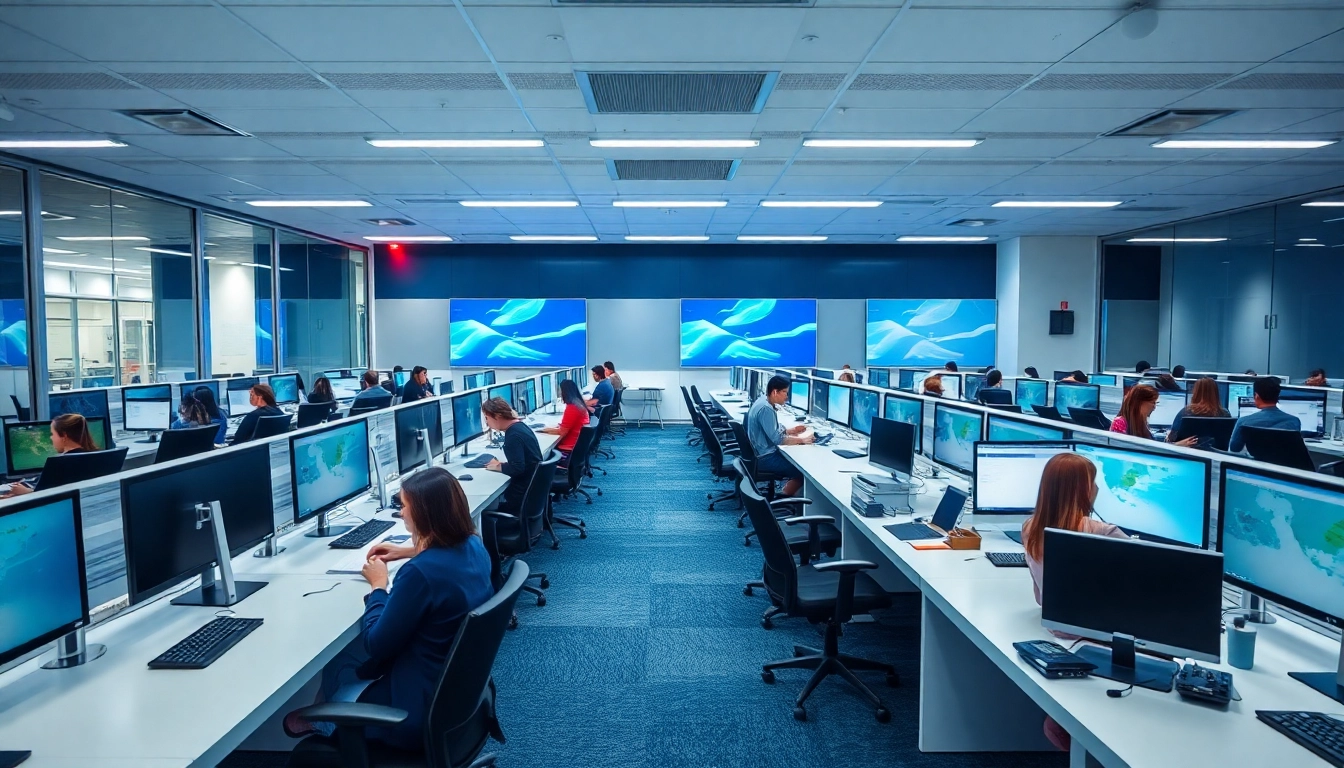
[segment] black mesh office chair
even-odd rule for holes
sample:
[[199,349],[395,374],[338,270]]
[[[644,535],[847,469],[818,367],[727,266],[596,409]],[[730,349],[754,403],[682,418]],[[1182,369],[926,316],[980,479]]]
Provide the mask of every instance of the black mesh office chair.
[[1199,438],[1201,443],[1208,441],[1215,449],[1222,451],[1228,450],[1231,435],[1235,427],[1236,418],[1230,417],[1212,417],[1186,416],[1181,419],[1181,426],[1179,430],[1173,437],[1173,441],[1178,441],[1193,437]]
[[1017,413],[1019,414],[1023,412],[1021,405],[1011,404],[1000,404],[984,403],[987,407],[1004,412]]
[[[738,452],[742,459],[753,483],[753,487],[758,488],[764,495],[767,500],[773,500],[775,496],[775,483],[784,479],[778,474],[759,471],[757,464],[757,457],[748,437],[746,428],[741,422],[733,422],[731,426],[738,446]],[[739,528],[745,527],[745,521],[747,514],[745,508],[737,522]],[[747,537],[748,546],[752,534],[748,532]]]
[[41,475],[34,490],[39,491],[108,476],[122,471],[128,448],[124,446],[105,450],[73,452],[50,456],[45,461]]
[[20,404],[18,397],[12,394],[9,396],[15,409],[19,421],[29,421],[31,418],[31,412],[29,408]]
[[1031,407],[1037,416],[1048,419],[1058,421],[1063,421],[1064,419],[1055,406],[1051,405],[1039,405],[1033,404]]
[[[684,399],[687,410],[694,425],[695,415],[699,413],[699,410],[691,400],[687,386],[681,385],[680,389]],[[687,445],[694,446],[700,445],[700,437],[698,429],[694,428],[687,432]]]
[[282,415],[258,417],[257,423],[253,439],[261,439],[280,435],[289,432],[292,415],[286,414]]
[[392,403],[392,399],[390,396],[386,398],[367,398],[362,401],[357,399],[353,401],[349,411],[349,415],[353,416],[390,407]]
[[426,716],[423,751],[407,752],[366,740],[364,730],[369,727],[394,725],[406,719],[407,711],[379,705],[360,703],[325,703],[303,708],[297,714],[311,721],[335,723],[336,731],[332,737],[312,736],[302,740],[291,754],[288,764],[294,768],[483,768],[497,764],[495,755],[480,755],[491,737],[502,744],[505,738],[495,713],[496,690],[491,677],[492,666],[506,633],[518,597],[530,573],[526,562],[516,561],[503,587],[489,600],[465,616],[458,630]]
[[335,408],[335,403],[305,403],[298,406],[296,429],[302,429],[323,423]]
[[1008,405],[1012,404],[1013,394],[1009,390],[1001,388],[982,388],[978,393],[977,397],[982,404],[991,405]]
[[1092,428],[1104,431],[1110,430],[1111,422],[1100,409],[1069,407],[1070,420],[1079,426]]
[[732,464],[738,459],[738,449],[735,443],[725,443],[716,432],[709,427],[702,417],[699,421],[704,444],[709,449],[710,459],[710,473],[716,483],[727,479],[730,483],[729,490],[707,493],[708,510],[713,511],[718,504],[737,498],[736,483],[740,476]]
[[820,516],[794,517],[776,521],[769,506],[746,479],[739,486],[758,533],[765,561],[762,581],[771,600],[786,616],[804,618],[813,623],[826,623],[823,649],[795,646],[793,658],[766,663],[762,667],[762,679],[767,683],[775,683],[775,669],[806,669],[815,671],[796,701],[793,713],[797,720],[806,720],[805,701],[819,683],[832,674],[839,674],[874,705],[877,721],[888,722],[890,714],[879,697],[854,674],[855,670],[885,672],[888,686],[897,687],[900,681],[895,668],[889,664],[842,654],[838,651],[838,641],[842,626],[854,616],[890,606],[890,598],[877,582],[860,571],[877,568],[875,563],[858,560],[838,560],[815,564],[797,565],[780,522],[789,525],[806,524],[810,526],[835,525],[835,518]]
[[617,435],[624,435],[626,430],[626,424],[622,410],[623,393],[626,389],[624,388],[614,390],[614,398],[612,404],[613,412],[606,436],[606,440],[613,441]]
[[[592,503],[591,497],[582,487],[585,469],[596,429],[591,426],[585,426],[580,429],[579,436],[565,466],[557,468],[557,473],[552,482],[551,493],[553,498],[567,498],[575,494],[582,495],[588,504]],[[553,540],[553,549],[559,549],[559,543],[554,533],[554,524],[558,524],[579,530],[581,538],[586,538],[586,523],[581,519],[576,517],[554,514],[553,505],[548,515],[548,524]]]
[[[497,589],[504,580],[502,574],[507,571],[518,558],[528,553],[545,532],[547,515],[552,484],[560,458],[559,452],[553,451],[536,466],[518,510],[514,512],[486,511],[482,515],[491,520],[485,542],[494,562],[498,564],[498,571],[491,574]],[[528,579],[539,579],[539,588],[524,584],[521,589],[536,596],[536,606],[541,607],[547,603],[543,590],[549,587],[549,580],[545,573],[536,572],[529,575]],[[517,627],[516,614],[510,621],[510,629]]]
[[597,441],[591,452],[590,461],[598,456],[608,459],[615,459],[614,451],[601,445],[601,440],[608,437],[610,424],[615,412],[615,403],[598,407],[597,416]]
[[1316,466],[1310,455],[1301,432],[1295,430],[1273,429],[1260,427],[1242,426],[1241,431],[1247,453],[1254,459],[1281,466],[1312,472],[1316,472]]
[[219,430],[216,424],[166,431],[161,434],[153,464],[159,464],[192,455],[210,452],[214,447],[214,442]]

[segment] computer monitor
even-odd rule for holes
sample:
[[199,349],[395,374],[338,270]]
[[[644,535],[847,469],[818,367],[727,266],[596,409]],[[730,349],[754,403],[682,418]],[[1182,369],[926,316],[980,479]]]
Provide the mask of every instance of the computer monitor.
[[277,405],[296,404],[300,401],[297,374],[277,374],[268,376],[268,383],[274,393]]
[[481,393],[478,391],[457,395],[451,398],[454,428],[454,447],[465,444],[485,433],[485,428],[483,419]]
[[888,418],[873,418],[871,426],[868,461],[872,465],[888,472],[897,479],[909,479],[913,472],[918,426]]
[[884,399],[884,418],[899,421],[913,426],[915,430],[914,443],[914,450],[918,453],[922,451],[923,414],[923,405],[924,401],[920,398],[895,394],[885,394]]
[[827,403],[827,417],[830,421],[847,426],[849,422],[852,388],[838,384],[830,384],[828,388]]
[[807,412],[810,401],[811,386],[809,381],[805,379],[793,379],[790,384],[790,399],[789,403],[792,408],[799,410],[803,412]]
[[1301,423],[1301,430],[1304,435],[1319,437],[1323,435],[1325,427],[1324,420],[1328,392],[1324,389],[1312,388],[1285,388],[1281,389],[1278,404],[1278,408],[1286,413],[1298,417]]
[[1210,463],[1207,459],[1079,442],[1074,451],[1090,460],[1097,468],[1096,482],[1098,494],[1094,504],[1094,513],[1098,518],[1149,540],[1202,548],[1208,544],[1209,514]]
[[527,378],[515,387],[518,391],[518,400],[520,408],[519,412],[524,415],[529,414],[536,410],[538,406],[536,386],[536,378]]
[[886,388],[890,388],[890,373],[889,369],[883,368],[867,368],[868,378],[868,383],[875,387]]
[[1117,383],[1115,374],[1092,373],[1087,375],[1089,383],[1106,386],[1116,386]]
[[463,389],[466,390],[475,389],[482,386],[480,374],[466,374],[463,378]]
[[511,407],[516,403],[515,396],[515,388],[513,382],[489,388],[486,394],[487,399],[500,398],[504,399]]
[[924,393],[924,382],[934,376],[938,376],[943,386],[943,398],[951,400],[961,400],[962,380],[961,374],[936,371],[927,373],[918,383],[918,393]]
[[1253,384],[1249,383],[1245,383],[1223,382],[1218,382],[1220,388],[1220,392],[1223,396],[1223,406],[1231,412],[1237,409],[1241,397],[1253,398]]
[[1006,417],[990,414],[987,421],[987,441],[996,442],[1062,441],[1070,438],[1070,431],[1035,424]]
[[553,378],[551,374],[542,374],[540,386],[541,394],[540,404],[550,404],[555,399]]
[[127,431],[145,431],[150,432],[165,431],[170,428],[173,419],[172,396],[172,389],[170,384],[152,384],[137,386],[126,386],[121,389],[124,427]]
[[[35,421],[31,422],[4,422],[4,444],[7,476],[14,477],[30,476],[41,472],[48,458],[59,454],[51,440],[50,421]],[[106,418],[86,418],[92,440],[97,450],[101,451],[107,448],[106,437],[107,431]]]
[[1168,428],[1174,423],[1174,419],[1186,405],[1188,397],[1187,393],[1161,391],[1157,403],[1148,419],[1149,427]]
[[1054,405],[1061,415],[1067,416],[1070,408],[1099,409],[1099,386],[1091,384],[1080,384],[1060,382],[1055,384]]
[[391,375],[392,382],[397,391],[400,391],[410,379],[410,371],[403,370],[401,371],[394,371]]
[[899,368],[897,371],[897,389],[904,391],[914,392],[919,381],[923,380],[926,369]]
[[[1042,622],[1045,628],[1112,643],[1111,649],[1083,644],[1073,651],[1098,667],[1091,675],[1169,692],[1177,663],[1136,655],[1139,650],[1218,663],[1221,653],[1223,556],[1217,552],[1046,528],[1041,586]],[[1098,596],[1097,585],[1106,585],[1104,596]]]
[[934,415],[935,434],[933,443],[932,458],[935,462],[959,472],[969,474],[973,472],[974,454],[973,449],[974,443],[980,440],[983,432],[983,415],[979,412],[935,402]]
[[557,383],[569,380],[569,374],[568,370],[561,370],[556,373]]
[[[361,386],[360,379],[356,377],[344,377],[330,378],[328,379],[332,389],[334,397],[338,400],[350,400],[357,396],[361,390]],[[238,415],[240,414],[234,413],[230,410],[232,415]],[[232,395],[230,398],[230,404],[232,404]],[[250,404],[246,410],[251,410]]]
[[978,374],[965,374],[963,377],[965,386],[964,399],[971,402],[978,402],[978,392],[987,384],[987,376]]
[[345,423],[340,423],[290,437],[291,489],[294,521],[297,525],[317,516],[319,520],[318,530],[309,536],[323,537],[335,535],[345,531],[326,524],[327,513],[370,489],[370,469],[367,423],[361,419]]
[[[250,389],[260,382],[256,377],[236,377],[225,380],[228,412],[231,417],[238,417],[256,409],[250,402]],[[337,384],[335,379],[329,379],[335,392]],[[358,385],[356,380],[356,395],[358,391]],[[338,394],[338,398],[342,396]]]
[[[188,462],[131,476],[121,481],[121,502],[126,554],[128,592],[131,604],[141,603],[218,564],[212,526],[199,524],[196,506],[218,501],[226,532],[230,557],[238,556],[274,535],[274,517],[269,446],[257,445],[223,451]],[[199,589],[173,602],[180,604],[209,604]]]
[[210,390],[217,406],[223,405],[224,401],[220,395],[220,382],[216,379],[203,380],[184,382],[179,385],[179,400],[186,394],[194,394],[196,390],[203,387]]
[[866,435],[871,433],[873,420],[879,417],[880,411],[880,404],[879,393],[873,390],[854,388],[851,397],[849,427],[856,432]]
[[1073,451],[1072,443],[1063,442],[979,442],[974,447],[973,483],[974,509],[977,514],[1031,514],[1035,508],[1044,467],[1053,456]]
[[828,369],[812,369],[810,372],[813,377],[831,380],[835,380],[835,375],[833,371]]
[[[496,384],[496,372],[492,368],[484,371],[482,375],[483,379],[483,384],[487,386]],[[577,379],[577,372],[576,377]]]
[[1014,381],[1014,402],[1022,407],[1025,412],[1033,405],[1047,405],[1049,382],[1042,379],[1019,378]]
[[[394,409],[394,419],[399,473],[403,475],[432,461],[434,457],[443,453],[444,449],[440,408],[437,400],[423,400],[413,405]],[[428,431],[428,445],[423,438],[424,431]]]
[[9,502],[0,509],[0,563],[7,567],[0,567],[0,631],[0,667],[87,625],[89,618],[81,510],[78,491],[66,491],[43,498]]
[[811,417],[817,419],[828,419],[829,391],[831,386],[828,382],[820,380],[813,380],[812,385],[812,397],[810,413]]
[[114,445],[112,434],[112,422],[110,418],[107,389],[84,389],[50,393],[48,397],[50,418],[71,413],[79,413],[88,419],[101,418],[104,445],[109,447]]

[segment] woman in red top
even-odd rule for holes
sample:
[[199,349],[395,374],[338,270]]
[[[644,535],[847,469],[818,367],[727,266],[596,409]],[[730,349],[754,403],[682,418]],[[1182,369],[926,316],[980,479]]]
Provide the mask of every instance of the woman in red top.
[[573,450],[578,440],[581,428],[589,424],[589,415],[587,407],[575,381],[566,379],[560,383],[560,394],[565,407],[560,424],[555,427],[542,428],[541,432],[560,435],[556,448],[567,457]]

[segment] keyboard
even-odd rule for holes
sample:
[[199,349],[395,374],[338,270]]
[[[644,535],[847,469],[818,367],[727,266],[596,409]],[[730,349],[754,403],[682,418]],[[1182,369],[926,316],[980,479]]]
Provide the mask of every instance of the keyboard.
[[1319,712],[1257,710],[1256,715],[1260,720],[1337,768],[1344,768],[1344,722]]
[[150,669],[203,669],[207,667],[263,623],[263,619],[227,618],[215,618],[147,664]]
[[902,541],[936,539],[946,538],[943,534],[923,523],[910,522],[885,526],[885,529]]
[[361,549],[396,525],[392,521],[380,520],[370,520],[331,541],[329,547],[335,549]]
[[471,459],[463,465],[467,468],[474,469],[483,468],[497,457],[487,453],[483,453]]
[[985,556],[995,567],[1026,567],[1025,553],[1009,552],[986,552]]
[[833,453],[845,459],[853,459],[865,457],[867,453],[844,449],[833,449]]

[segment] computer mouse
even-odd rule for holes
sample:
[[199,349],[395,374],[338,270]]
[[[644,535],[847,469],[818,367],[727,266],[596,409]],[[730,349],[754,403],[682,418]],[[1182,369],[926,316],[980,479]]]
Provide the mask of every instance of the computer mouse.
[[465,474],[457,477],[458,480],[463,482],[470,481],[474,478],[469,474]]

